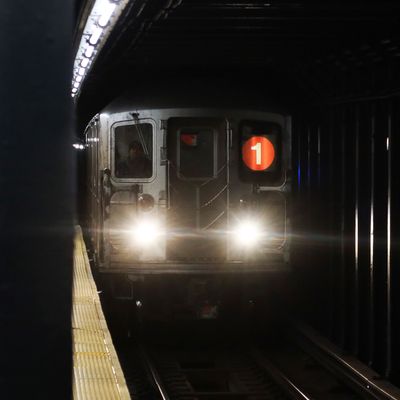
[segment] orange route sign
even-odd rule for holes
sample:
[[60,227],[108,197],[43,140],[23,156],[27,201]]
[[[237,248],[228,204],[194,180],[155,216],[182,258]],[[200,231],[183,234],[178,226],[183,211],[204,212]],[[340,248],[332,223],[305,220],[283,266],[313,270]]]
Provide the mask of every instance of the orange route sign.
[[242,149],[242,157],[243,161],[247,167],[254,171],[260,171],[265,170],[270,167],[273,162],[275,158],[275,150],[272,142],[268,139],[262,136],[252,136],[243,144]]

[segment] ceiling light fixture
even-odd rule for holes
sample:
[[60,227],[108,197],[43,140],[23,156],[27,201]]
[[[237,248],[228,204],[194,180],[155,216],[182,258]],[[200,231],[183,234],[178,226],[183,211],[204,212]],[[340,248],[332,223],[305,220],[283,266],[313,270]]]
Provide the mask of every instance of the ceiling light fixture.
[[95,59],[106,42],[108,37],[129,1],[130,0],[120,0],[116,1],[104,0],[96,0],[86,21],[85,26],[81,34],[81,40],[75,57],[73,78],[72,83],[72,97],[79,96],[79,89],[83,82]]

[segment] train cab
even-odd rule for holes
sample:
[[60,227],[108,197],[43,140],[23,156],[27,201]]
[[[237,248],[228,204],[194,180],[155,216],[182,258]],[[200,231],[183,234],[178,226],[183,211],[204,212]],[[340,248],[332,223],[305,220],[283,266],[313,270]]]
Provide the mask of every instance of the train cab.
[[143,109],[125,106],[123,110],[105,111],[93,118],[86,131],[86,144],[88,148],[90,231],[98,267],[100,273],[123,276],[133,280],[147,276],[184,275],[206,276],[285,272],[289,270],[290,250],[290,218],[289,209],[290,177],[290,117],[283,114],[244,110],[175,108]]

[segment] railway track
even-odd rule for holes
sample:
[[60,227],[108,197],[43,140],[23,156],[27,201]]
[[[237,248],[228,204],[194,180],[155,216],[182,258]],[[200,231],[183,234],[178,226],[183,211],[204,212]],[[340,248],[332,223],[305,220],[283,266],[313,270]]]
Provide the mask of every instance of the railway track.
[[160,399],[199,400],[217,400],[224,399],[247,400],[270,400],[300,399],[305,400],[309,398],[284,375],[259,354],[254,351],[237,350],[233,351],[223,351],[215,349],[204,351],[193,350],[179,351],[151,349],[143,352],[144,356],[143,360],[155,387]]
[[[297,330],[293,325],[285,326],[268,326],[273,335],[267,335],[260,330],[242,323],[239,330],[220,324],[209,322],[204,325],[189,324],[190,328],[173,324],[168,327],[155,326],[137,327],[131,330],[137,336],[133,338],[114,338],[127,383],[133,400],[218,400],[222,399],[255,400],[311,399],[316,400],[355,400],[364,399],[387,400],[400,399],[399,391],[382,380],[378,380],[370,374],[363,374],[344,357],[340,357],[333,350],[323,346],[323,340],[306,334],[303,329]],[[253,333],[246,332],[253,328]]]
[[191,345],[177,346],[159,344],[149,344],[126,342],[124,348],[121,362],[124,367],[127,381],[133,399],[146,400],[154,399],[171,400],[218,400],[222,399],[249,400],[284,400],[288,399],[305,400],[310,399],[337,400],[352,400],[369,398],[352,389],[344,382],[339,380],[327,370],[304,354],[295,355],[302,359],[304,371],[295,373],[276,362],[275,356],[281,351],[275,349],[273,358],[268,356],[269,350],[249,346],[245,343],[227,343],[209,346],[199,346],[198,342]]

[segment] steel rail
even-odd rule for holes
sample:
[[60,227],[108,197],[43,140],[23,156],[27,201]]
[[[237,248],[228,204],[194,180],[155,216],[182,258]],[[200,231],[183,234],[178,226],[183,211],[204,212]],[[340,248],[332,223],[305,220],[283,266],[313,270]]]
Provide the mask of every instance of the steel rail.
[[279,369],[274,365],[263,355],[258,350],[253,348],[250,353],[251,356],[259,366],[261,368],[266,371],[269,376],[275,381],[277,385],[283,389],[286,394],[295,400],[311,400],[311,398],[304,393],[296,384]]
[[400,398],[400,390],[387,381],[381,379],[378,374],[363,364],[353,356],[344,354],[326,339],[320,336],[319,334],[303,324],[291,321],[291,335],[294,340],[299,346],[324,367],[336,376],[340,380],[344,382],[366,398],[381,400],[394,400]]
[[140,348],[140,352],[145,365],[145,367],[149,376],[150,377],[154,387],[157,391],[160,397],[160,399],[165,400],[170,400],[170,398],[165,389],[162,383],[162,381],[152,361],[145,348],[143,346],[141,347]]

